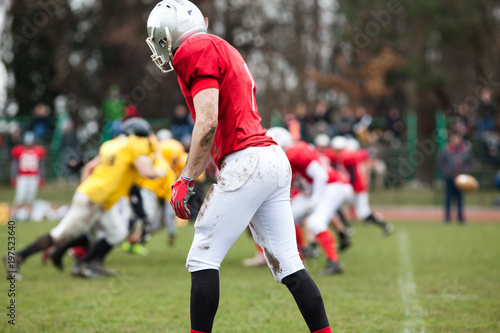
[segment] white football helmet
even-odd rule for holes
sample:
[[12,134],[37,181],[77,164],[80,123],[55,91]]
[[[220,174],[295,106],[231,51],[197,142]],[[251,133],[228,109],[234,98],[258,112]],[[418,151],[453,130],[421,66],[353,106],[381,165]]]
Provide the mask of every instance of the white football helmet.
[[346,149],[352,151],[357,151],[361,148],[360,147],[359,141],[354,138],[348,138],[347,141],[346,145]]
[[347,145],[347,140],[345,137],[341,136],[336,136],[332,139],[331,143],[331,147],[334,149],[345,149]]
[[186,0],[164,0],[157,4],[153,9],[148,17],[147,24],[148,37],[146,41],[152,52],[151,59],[164,74],[173,71],[172,62],[173,54],[174,50],[180,46],[183,41],[196,34],[203,33],[207,33],[207,28],[204,17],[199,9],[192,3]]
[[156,134],[157,137],[159,141],[167,140],[173,138],[173,136],[172,132],[168,129],[160,129]]
[[320,134],[315,137],[314,142],[316,147],[328,147],[330,142],[330,137],[326,134]]
[[283,128],[279,127],[273,127],[269,129],[268,128],[266,135],[271,137],[282,149],[286,151],[289,147],[293,145],[294,142],[292,137],[289,131]]

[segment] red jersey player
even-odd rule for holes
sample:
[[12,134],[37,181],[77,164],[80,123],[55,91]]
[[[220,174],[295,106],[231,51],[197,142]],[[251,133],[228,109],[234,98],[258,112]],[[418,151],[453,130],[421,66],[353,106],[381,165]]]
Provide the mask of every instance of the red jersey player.
[[31,214],[32,205],[36,197],[38,187],[44,182],[44,168],[43,159],[45,158],[46,152],[42,146],[35,145],[35,137],[33,132],[26,132],[24,136],[24,144],[13,147],[11,151],[12,163],[11,172],[11,180],[16,189],[14,201],[13,214],[25,205],[29,213],[28,218]]
[[190,207],[186,204],[194,189],[194,181],[206,167],[211,156],[220,170],[217,183],[212,186],[206,196],[195,223],[195,234],[186,265],[191,275],[191,332],[211,332],[219,300],[219,267],[227,252],[249,223],[255,241],[261,246],[274,278],[288,287],[298,305],[311,332],[331,332],[320,292],[304,267],[296,247],[293,219],[289,199],[291,177],[290,166],[286,156],[260,125],[261,120],[255,100],[255,82],[246,63],[236,49],[219,37],[207,34],[206,22],[200,10],[191,2],[183,0],[166,0],[157,4],[148,17],[148,35],[147,42],[153,54],[152,59],[162,72],[168,72],[174,69],[178,76],[178,81],[195,123],[193,130],[189,156],[179,179],[173,186],[171,204],[177,216],[186,219],[190,217]]
[[332,148],[335,148],[336,156],[334,163],[344,169],[348,174],[354,190],[354,204],[357,218],[365,221],[374,223],[381,228],[385,234],[389,234],[393,232],[394,226],[381,220],[378,216],[380,214],[374,214],[369,206],[368,187],[367,179],[366,162],[369,158],[369,154],[365,149],[353,150],[348,149],[348,141],[342,137],[334,137],[332,140]]

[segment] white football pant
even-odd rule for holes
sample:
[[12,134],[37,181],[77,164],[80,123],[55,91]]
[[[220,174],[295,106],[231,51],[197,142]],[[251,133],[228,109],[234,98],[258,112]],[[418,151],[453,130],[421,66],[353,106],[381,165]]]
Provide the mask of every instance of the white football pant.
[[39,180],[40,179],[38,175],[18,175],[16,182],[16,189],[15,194],[14,203],[19,205],[22,204],[32,204],[36,197],[37,192],[38,188]]
[[[307,219],[307,227],[311,232],[315,236],[322,232],[327,230],[331,219],[344,202],[348,201],[352,201],[354,193],[351,184],[335,183],[330,183],[326,186],[320,201],[316,203]],[[310,197],[303,194],[302,192],[292,198],[292,210],[294,213],[294,219],[297,224],[302,224],[301,222],[306,216],[308,212],[308,208],[311,206]]]
[[222,164],[217,183],[212,186],[207,194],[195,223],[195,236],[187,260],[186,266],[190,272],[208,269],[218,269],[229,249],[250,223],[250,227],[254,240],[263,250],[268,265],[276,281],[281,282],[284,277],[304,268],[297,249],[294,225],[290,202],[291,169],[287,157],[281,148],[277,146],[252,147],[234,153],[226,157]]

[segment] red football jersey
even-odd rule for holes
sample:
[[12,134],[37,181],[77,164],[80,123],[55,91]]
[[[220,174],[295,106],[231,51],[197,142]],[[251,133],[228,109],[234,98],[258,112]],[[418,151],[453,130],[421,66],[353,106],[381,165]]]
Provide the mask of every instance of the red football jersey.
[[368,187],[366,178],[367,174],[365,162],[369,157],[369,155],[366,150],[362,149],[361,150],[355,151],[344,150],[339,154],[338,159],[338,163],[342,164],[346,169],[350,175],[350,181],[353,187],[355,193],[364,192],[368,191]]
[[46,153],[44,148],[40,146],[32,146],[30,147],[22,145],[19,145],[12,148],[11,153],[12,158],[18,160],[18,175],[38,175],[40,168],[40,164]]
[[258,112],[255,97],[256,89],[255,82],[244,60],[237,50],[224,40],[216,36],[208,34],[200,34],[192,37],[182,43],[175,53],[173,60],[173,66],[178,76],[178,81],[192,116],[196,122],[196,116],[192,98],[199,92],[205,89],[212,88],[219,88],[219,105],[218,124],[211,152],[212,157],[220,169],[221,159],[232,153],[253,146],[268,146],[277,144],[270,137],[266,136],[266,132],[260,124],[261,118]]
[[[316,161],[321,164],[319,153],[305,142],[303,141],[298,141],[287,150],[286,154],[289,160],[292,169],[292,173],[298,174],[306,179],[312,183],[313,180],[308,176],[306,172],[307,168],[311,162]],[[332,167],[326,167],[328,176],[328,183],[340,182],[343,183],[349,183],[349,180],[343,175]]]

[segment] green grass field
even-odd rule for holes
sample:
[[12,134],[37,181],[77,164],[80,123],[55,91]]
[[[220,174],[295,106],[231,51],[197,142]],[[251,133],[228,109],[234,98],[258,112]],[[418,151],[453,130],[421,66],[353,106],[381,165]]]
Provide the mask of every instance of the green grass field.
[[[353,247],[340,256],[347,270],[342,276],[318,276],[325,262],[322,258],[308,262],[308,268],[323,294],[329,318],[335,332],[500,332],[500,223],[474,223],[464,226],[410,222],[396,224],[396,233],[385,239],[375,227],[357,224]],[[179,238],[174,248],[168,248],[164,233],[157,234],[149,244],[150,254],[146,257],[133,256],[115,248],[108,260],[107,266],[119,270],[118,277],[88,281],[70,277],[69,272],[73,261],[65,257],[66,271],[62,273],[49,266],[43,267],[39,255],[30,258],[22,267],[23,280],[16,283],[16,298],[17,314],[15,328],[8,324],[6,314],[1,315],[0,332],[189,332],[189,301],[190,277],[184,266],[193,231],[190,226],[179,229]],[[254,247],[247,235],[242,235],[229,253],[221,267],[221,300],[213,332],[308,332],[307,328],[287,289],[275,282],[267,268],[242,268],[241,260],[253,255]],[[17,223],[17,250],[37,236],[53,227],[56,223]],[[0,283],[1,307],[7,314],[9,284],[3,278]],[[0,252],[6,251],[6,226],[0,226]]]
[[[400,189],[402,188],[393,189],[387,188],[383,190],[372,191],[370,197],[371,204],[375,206],[427,206],[442,205],[444,196],[442,190],[438,189]],[[64,204],[70,201],[77,185],[65,182],[49,182],[46,186],[39,191],[37,197],[41,199],[48,200],[55,204]],[[474,193],[467,194],[466,200],[467,206],[484,207],[491,207],[494,200],[500,197],[500,191],[492,189],[483,189]],[[0,185],[0,202],[4,202],[11,203],[14,197],[15,190],[11,187],[6,185]]]

